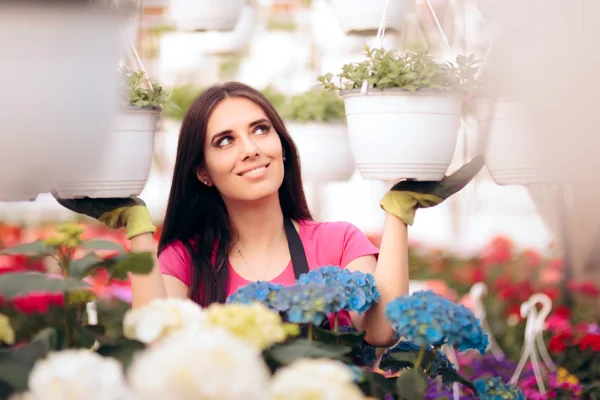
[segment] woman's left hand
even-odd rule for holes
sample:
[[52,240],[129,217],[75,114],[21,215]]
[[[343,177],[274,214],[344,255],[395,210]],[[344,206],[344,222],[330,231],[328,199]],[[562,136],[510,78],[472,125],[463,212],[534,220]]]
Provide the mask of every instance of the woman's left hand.
[[482,156],[478,156],[464,165],[452,175],[444,177],[441,181],[425,181],[405,180],[398,183],[382,198],[380,205],[384,210],[400,218],[408,225],[412,225],[414,221],[414,217],[417,209],[431,207],[441,203],[449,197],[464,188],[480,171],[484,164],[484,160]]

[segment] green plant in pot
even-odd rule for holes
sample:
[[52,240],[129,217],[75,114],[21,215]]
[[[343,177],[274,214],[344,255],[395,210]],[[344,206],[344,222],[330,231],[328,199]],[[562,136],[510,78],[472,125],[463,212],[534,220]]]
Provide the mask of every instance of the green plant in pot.
[[55,185],[54,190],[58,197],[67,199],[88,197],[95,198],[122,198],[141,194],[148,178],[153,159],[154,149],[154,142],[158,119],[164,105],[172,105],[169,93],[156,83],[151,83],[144,71],[135,71],[123,68],[121,88],[122,106],[112,124],[112,130],[108,135],[108,141],[106,147],[97,149],[105,155],[97,164],[73,171],[72,175],[64,177]]
[[345,119],[344,102],[335,92],[324,90],[320,88],[312,88],[304,92],[292,96],[283,107],[282,114],[288,125],[288,130],[292,136],[299,150],[301,156],[303,177],[308,181],[344,181],[350,179],[354,171],[354,163],[347,134]]
[[338,91],[344,100],[350,141],[357,167],[365,179],[396,181],[403,179],[430,180],[441,180],[445,174],[454,154],[465,93],[472,90],[478,63],[474,56],[457,56],[456,63],[438,62],[427,52],[398,55],[393,52],[366,46],[364,61],[344,65],[340,73],[335,76],[331,72],[317,78],[325,90]]

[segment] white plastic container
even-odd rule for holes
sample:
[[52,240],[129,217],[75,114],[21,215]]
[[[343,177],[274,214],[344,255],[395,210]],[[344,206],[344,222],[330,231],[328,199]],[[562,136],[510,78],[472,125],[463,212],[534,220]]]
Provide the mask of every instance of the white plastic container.
[[0,99],[0,201],[34,200],[39,193],[49,192],[58,179],[71,170],[81,170],[97,164],[103,156],[110,134],[110,123],[117,111],[119,98],[118,71],[116,67],[125,50],[125,44],[120,36],[126,20],[126,13],[66,5],[58,6],[53,2],[49,6],[31,5],[14,6],[15,2],[0,5],[0,85],[2,92]]
[[302,177],[304,182],[314,182],[345,181],[351,178],[355,169],[352,153],[350,147],[346,125],[341,123],[325,123],[312,122],[308,123],[286,123],[287,129],[297,147],[301,161]]
[[234,29],[240,17],[242,10],[246,3],[246,0],[170,0],[169,15],[172,22],[178,30],[187,31],[229,31]]
[[500,185],[508,185],[549,184],[557,182],[550,172],[550,162],[548,152],[543,151],[543,146],[535,135],[521,103],[516,98],[482,98],[474,101],[479,125],[479,132],[485,140],[485,154],[486,166],[493,180]]
[[[379,27],[385,6],[385,0],[331,0],[332,6],[338,23],[340,27],[345,33],[367,31],[377,31]],[[409,7],[411,0],[390,0],[388,4],[386,23],[386,29],[393,29],[399,32],[401,31],[405,20],[405,14]]]
[[399,89],[371,90],[361,95],[360,90],[344,91],[339,94],[344,98],[350,144],[356,165],[363,178],[370,180],[397,181],[403,179],[430,180],[439,180],[443,178],[452,160],[457,142],[463,99],[463,94],[423,90],[409,92]]
[[130,107],[121,111],[116,119],[114,128],[110,137],[110,141],[103,158],[98,163],[95,169],[80,173],[74,172],[73,179],[59,182],[54,189],[59,198],[80,198],[84,197],[99,198],[124,197],[141,194],[147,181],[153,160],[155,135],[159,110]]

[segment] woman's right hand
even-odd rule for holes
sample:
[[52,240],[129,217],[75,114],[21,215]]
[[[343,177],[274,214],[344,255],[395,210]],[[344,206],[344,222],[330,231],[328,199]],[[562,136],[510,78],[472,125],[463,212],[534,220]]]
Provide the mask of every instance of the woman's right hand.
[[115,229],[125,228],[127,239],[131,239],[136,236],[146,233],[156,233],[156,228],[153,224],[148,210],[143,200],[134,196],[127,198],[117,198],[95,199],[90,198],[74,199],[59,199],[56,194],[53,194],[59,204],[72,211],[81,214],[91,217],[101,222],[110,228]]

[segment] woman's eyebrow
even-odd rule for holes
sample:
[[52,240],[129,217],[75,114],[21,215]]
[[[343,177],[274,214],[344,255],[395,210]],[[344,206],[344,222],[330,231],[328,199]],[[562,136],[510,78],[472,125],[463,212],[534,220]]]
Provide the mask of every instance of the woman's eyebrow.
[[249,126],[250,127],[252,127],[258,125],[262,123],[268,123],[270,124],[269,120],[265,118],[261,118],[257,120],[250,123]]

